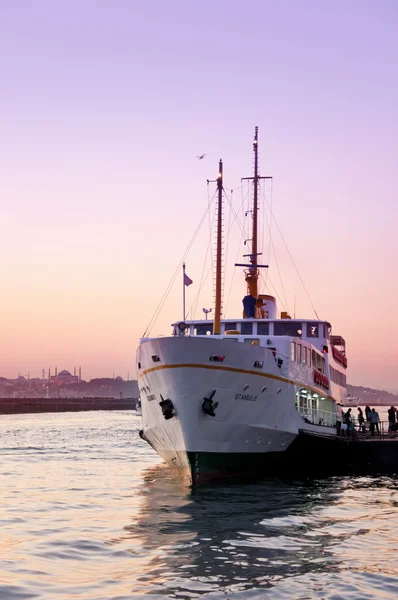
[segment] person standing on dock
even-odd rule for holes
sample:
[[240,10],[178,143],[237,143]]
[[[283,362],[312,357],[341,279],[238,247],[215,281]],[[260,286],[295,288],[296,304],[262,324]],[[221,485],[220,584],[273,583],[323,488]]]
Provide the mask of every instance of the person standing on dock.
[[345,414],[343,418],[343,422],[346,424],[347,428],[347,435],[349,436],[351,435],[351,431],[354,429],[353,425],[351,412],[351,408],[349,408],[347,412]]
[[364,431],[364,418],[362,409],[359,406],[358,409],[358,416],[357,418],[359,427],[359,431]]
[[388,416],[389,426],[388,431],[389,433],[393,431],[394,430],[394,426],[396,422],[396,410],[394,406],[390,406],[392,407],[386,412],[388,412]]
[[378,436],[380,434],[379,427],[379,415],[375,410],[375,408],[372,408],[370,416],[370,431],[372,436],[374,436],[375,428],[377,431]]
[[336,434],[340,436],[341,434],[343,418],[343,414],[342,405],[341,403],[337,403],[336,406]]
[[366,421],[371,421],[370,414],[371,414],[371,410],[369,406],[367,406],[366,405],[365,410]]

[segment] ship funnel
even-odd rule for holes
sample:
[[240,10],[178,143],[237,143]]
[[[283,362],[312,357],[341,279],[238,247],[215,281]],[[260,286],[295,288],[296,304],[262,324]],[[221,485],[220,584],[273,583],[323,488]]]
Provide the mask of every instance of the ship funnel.
[[272,296],[264,294],[260,294],[258,298],[258,305],[262,301],[261,305],[259,306],[259,310],[261,314],[260,318],[271,319],[275,319],[277,314],[276,298]]

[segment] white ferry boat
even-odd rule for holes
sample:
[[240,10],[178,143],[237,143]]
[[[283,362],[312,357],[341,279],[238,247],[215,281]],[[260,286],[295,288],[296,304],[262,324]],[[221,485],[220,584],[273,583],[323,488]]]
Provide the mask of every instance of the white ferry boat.
[[258,130],[256,126],[254,141],[254,171],[253,182],[252,245],[248,263],[243,265],[247,289],[243,302],[243,316],[235,319],[221,319],[222,200],[223,194],[222,161],[220,161],[217,182],[218,193],[216,285],[214,320],[201,320],[174,322],[170,337],[141,338],[137,354],[137,369],[143,416],[143,429],[140,434],[168,464],[190,478],[193,485],[226,477],[281,475],[299,461],[304,470],[318,452],[333,454],[338,411],[346,396],[346,348],[344,338],[333,334],[329,321],[316,319],[293,319],[285,312],[278,316],[275,297],[259,292],[259,265],[257,248],[259,171],[258,166]]
[[360,399],[356,397],[347,396],[347,397],[343,399],[342,406],[345,407],[356,407],[360,406]]

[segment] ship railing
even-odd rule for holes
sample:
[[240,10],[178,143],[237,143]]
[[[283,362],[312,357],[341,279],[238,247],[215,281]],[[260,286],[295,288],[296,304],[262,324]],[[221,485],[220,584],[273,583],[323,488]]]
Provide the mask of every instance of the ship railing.
[[372,434],[372,429],[370,421],[366,421],[360,426],[355,419],[354,425],[356,430],[360,437],[365,439],[369,438],[376,437],[383,439],[389,439],[398,437],[398,424],[390,424],[389,421],[378,421],[378,428],[375,424]]
[[313,408],[301,407],[297,407],[298,412],[303,419],[308,423],[312,424],[325,426],[330,427],[336,427],[336,413]]

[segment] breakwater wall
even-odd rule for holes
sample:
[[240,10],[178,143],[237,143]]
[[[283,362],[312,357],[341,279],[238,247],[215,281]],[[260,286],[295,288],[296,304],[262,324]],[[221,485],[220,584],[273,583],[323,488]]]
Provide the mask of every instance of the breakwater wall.
[[135,398],[108,398],[98,397],[76,398],[63,398],[0,398],[0,414],[26,414],[30,413],[63,412],[90,411],[97,410],[133,410],[135,407]]

